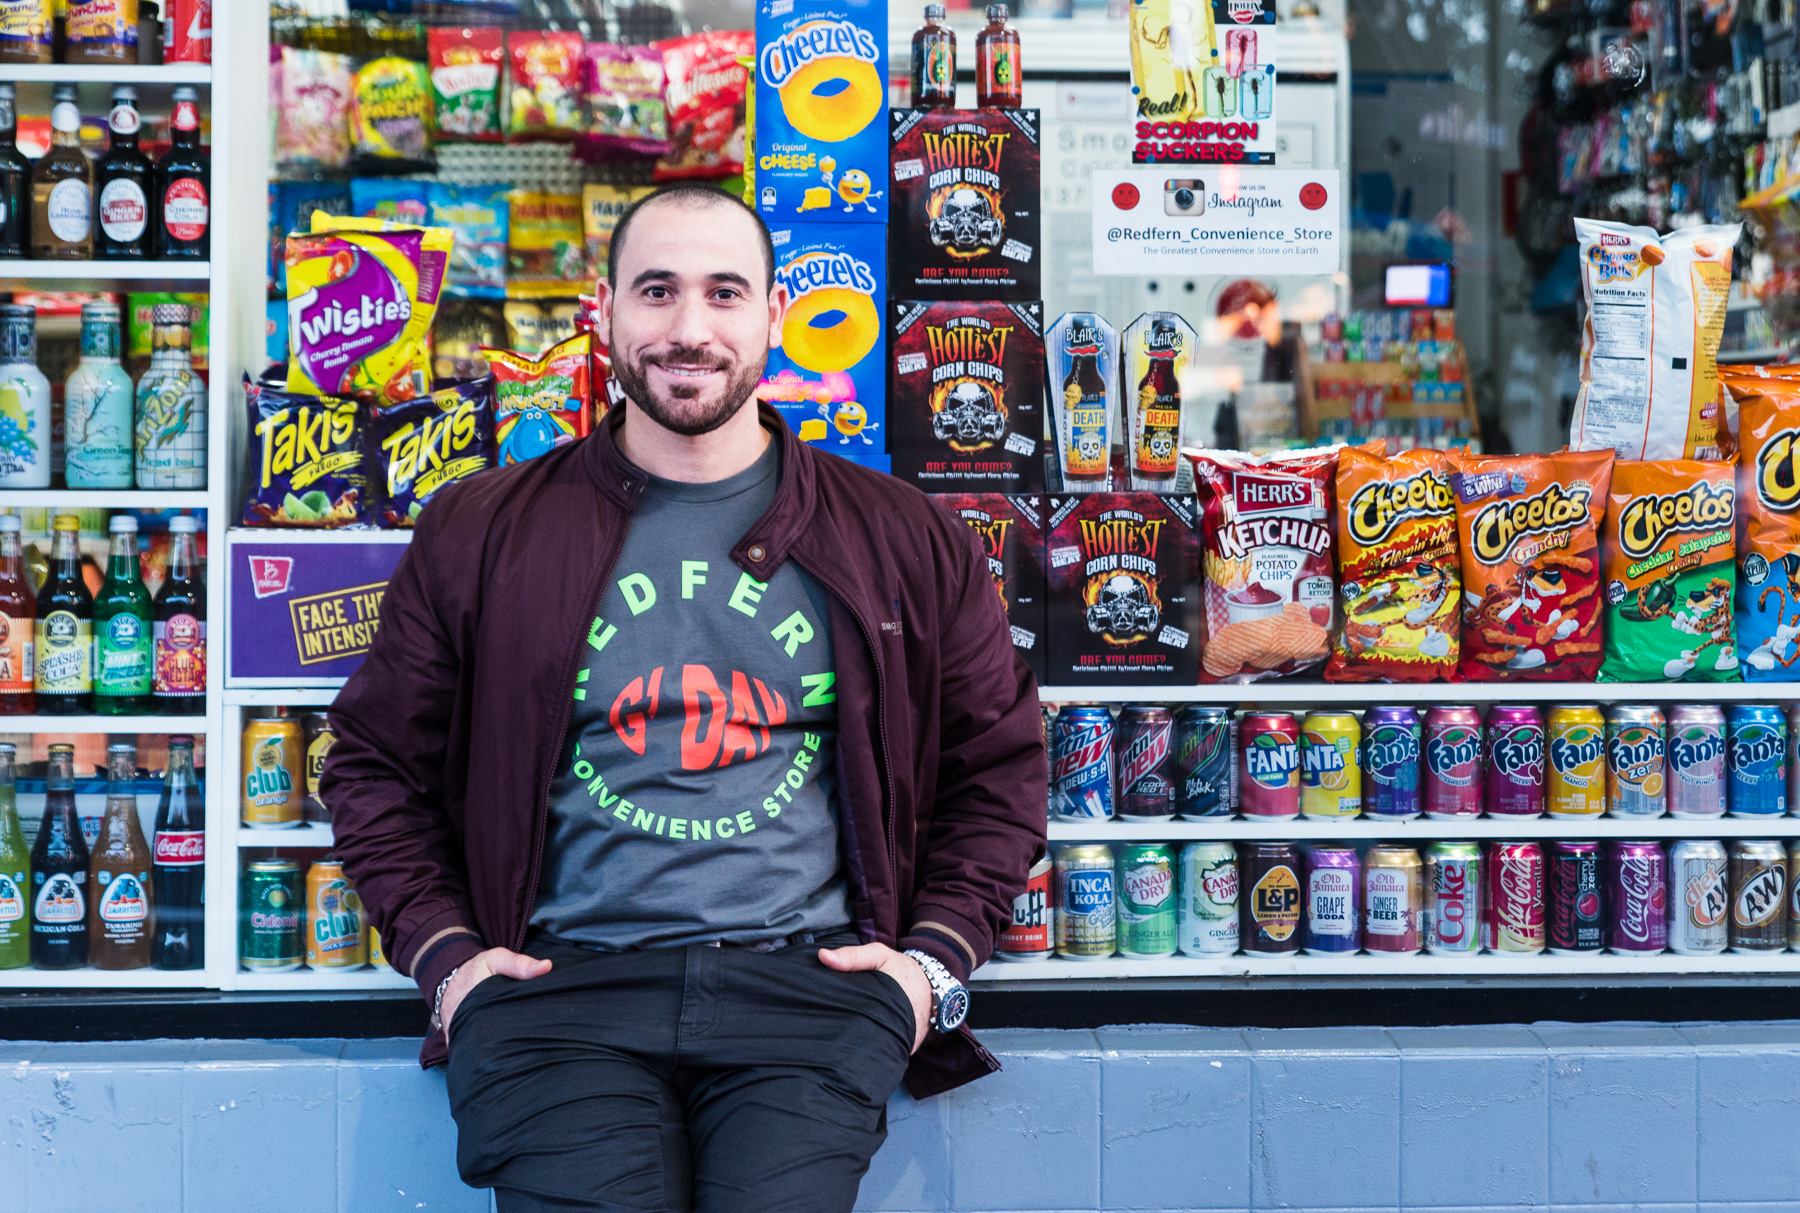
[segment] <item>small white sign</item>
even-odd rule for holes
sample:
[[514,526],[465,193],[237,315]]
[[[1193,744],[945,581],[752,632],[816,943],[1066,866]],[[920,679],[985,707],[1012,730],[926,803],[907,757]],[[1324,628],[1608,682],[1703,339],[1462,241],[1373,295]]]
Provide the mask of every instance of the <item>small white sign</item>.
[[929,365],[927,355],[923,352],[903,354],[897,360],[896,367],[897,373],[903,375],[917,373],[927,370]]
[[916,158],[897,161],[893,164],[893,179],[896,183],[910,180],[924,175],[925,170],[923,160]]
[[1006,450],[1015,454],[1029,456],[1036,452],[1037,444],[1035,440],[1024,434],[1014,432],[1008,434],[1003,445]]
[[1059,569],[1081,561],[1081,549],[1073,544],[1054,549],[1050,553],[1051,567]]
[[1036,635],[1033,631],[1017,626],[1010,626],[1012,643],[1019,649],[1029,650],[1035,647]]
[[1185,649],[1188,645],[1190,637],[1188,632],[1170,625],[1166,625],[1161,630],[1158,636],[1158,643],[1172,648]]
[[1340,174],[1337,170],[1274,169],[1172,164],[1117,170],[1095,169],[1092,180],[1093,257],[1095,274],[1130,276],[1179,273],[1257,276],[1326,275],[1338,272],[1345,261]]
[[1001,247],[1001,256],[1023,263],[1027,263],[1031,260],[1033,252],[1032,246],[1014,239],[1008,238]]

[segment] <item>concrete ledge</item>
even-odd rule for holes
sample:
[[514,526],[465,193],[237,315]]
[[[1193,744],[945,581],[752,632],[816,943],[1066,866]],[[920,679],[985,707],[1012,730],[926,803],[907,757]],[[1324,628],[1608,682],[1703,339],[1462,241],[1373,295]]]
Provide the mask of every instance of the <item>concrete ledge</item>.
[[[870,1213],[1048,1213],[1052,1210],[1361,1210],[1630,1209],[1800,1213],[1800,1020],[1751,1024],[1569,1025],[1464,1028],[1244,1030],[1149,1027],[983,1033],[1006,1071],[940,1099],[918,1102],[897,1095],[889,1108],[889,1139],[864,1181],[859,1208]],[[490,1196],[459,1183],[441,1074],[417,1069],[415,1041],[299,1040],[0,1045],[0,1213],[244,1211],[490,1210]]]

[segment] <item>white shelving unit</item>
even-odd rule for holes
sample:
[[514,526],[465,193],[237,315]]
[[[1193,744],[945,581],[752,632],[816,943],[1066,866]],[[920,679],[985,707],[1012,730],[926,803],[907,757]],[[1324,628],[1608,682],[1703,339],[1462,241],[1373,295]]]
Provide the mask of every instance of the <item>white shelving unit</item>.
[[1333,822],[1298,819],[1223,818],[1211,821],[1049,823],[1050,843],[1081,842],[1101,843],[1282,840],[1300,843],[1339,842],[1349,844],[1384,842],[1425,844],[1436,840],[1468,840],[1473,841],[1567,839],[1800,838],[1800,818],[1789,816],[1769,818],[1674,819],[1668,816],[1648,819],[1602,818],[1587,820],[1487,817],[1457,821],[1421,819],[1396,821],[1365,817]]
[[[184,261],[65,261],[9,260],[0,262],[0,283],[57,283],[56,289],[76,289],[67,285],[72,282],[109,284],[119,282],[157,281],[183,284],[190,289],[211,285],[212,267],[210,262]],[[0,80],[10,79],[7,65],[0,64]]]
[[1255,978],[1426,978],[1430,977],[1501,978],[1692,976],[1724,974],[1800,975],[1800,954],[1777,952],[1696,957],[1665,954],[1641,957],[1605,954],[1590,957],[1481,955],[1455,958],[1424,954],[1313,956],[1302,954],[1277,958],[1236,955],[1216,958],[1178,956],[1148,959],[1111,958],[1083,961],[1055,958],[1025,963],[993,961],[971,974],[976,982],[1035,982],[1104,979]]
[[1190,686],[1053,685],[1039,688],[1044,703],[1088,703],[1204,704],[1230,706],[1271,705],[1299,708],[1342,705],[1353,708],[1386,704],[1452,704],[1535,703],[1543,705],[1633,703],[1719,703],[1744,702],[1789,704],[1800,700],[1800,684],[1760,682],[1732,683],[1606,683],[1536,682],[1403,684],[1329,683],[1314,679],[1285,679],[1246,684],[1209,684]]
[[[211,86],[215,70],[211,64],[174,63],[154,66],[125,65],[0,64],[0,80],[21,83],[61,83],[92,84],[110,86],[115,84],[188,85]],[[217,34],[215,25],[215,57],[217,53]]]

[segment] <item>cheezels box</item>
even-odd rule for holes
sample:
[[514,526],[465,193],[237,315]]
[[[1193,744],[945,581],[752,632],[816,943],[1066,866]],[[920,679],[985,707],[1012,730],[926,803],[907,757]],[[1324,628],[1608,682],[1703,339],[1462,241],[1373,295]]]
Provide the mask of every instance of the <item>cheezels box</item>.
[[1107,493],[1049,495],[1046,547],[1050,685],[1115,685],[1126,682],[1160,685],[1192,685],[1199,679],[1200,559],[1198,503],[1192,494]]
[[1015,495],[980,493],[935,494],[933,499],[977,534],[984,550],[987,568],[1006,615],[1014,649],[1042,684],[1048,678],[1045,603],[1046,586],[1044,520],[1045,498],[1037,494]]
[[925,299],[974,297],[1031,301],[1040,298],[1040,135],[1038,109],[927,110],[891,110],[891,273],[896,294]]
[[888,397],[888,435],[893,473],[928,491],[1017,491],[1043,488],[1042,460],[1044,348],[1041,303],[897,301],[890,305],[893,372]]

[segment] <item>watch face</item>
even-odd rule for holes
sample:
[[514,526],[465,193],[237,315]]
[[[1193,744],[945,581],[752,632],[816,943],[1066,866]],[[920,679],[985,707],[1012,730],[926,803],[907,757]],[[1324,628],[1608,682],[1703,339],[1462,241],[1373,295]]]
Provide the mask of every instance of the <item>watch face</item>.
[[940,1000],[937,1029],[943,1032],[953,1031],[961,1025],[967,1015],[969,1003],[967,990],[959,987],[945,994]]

